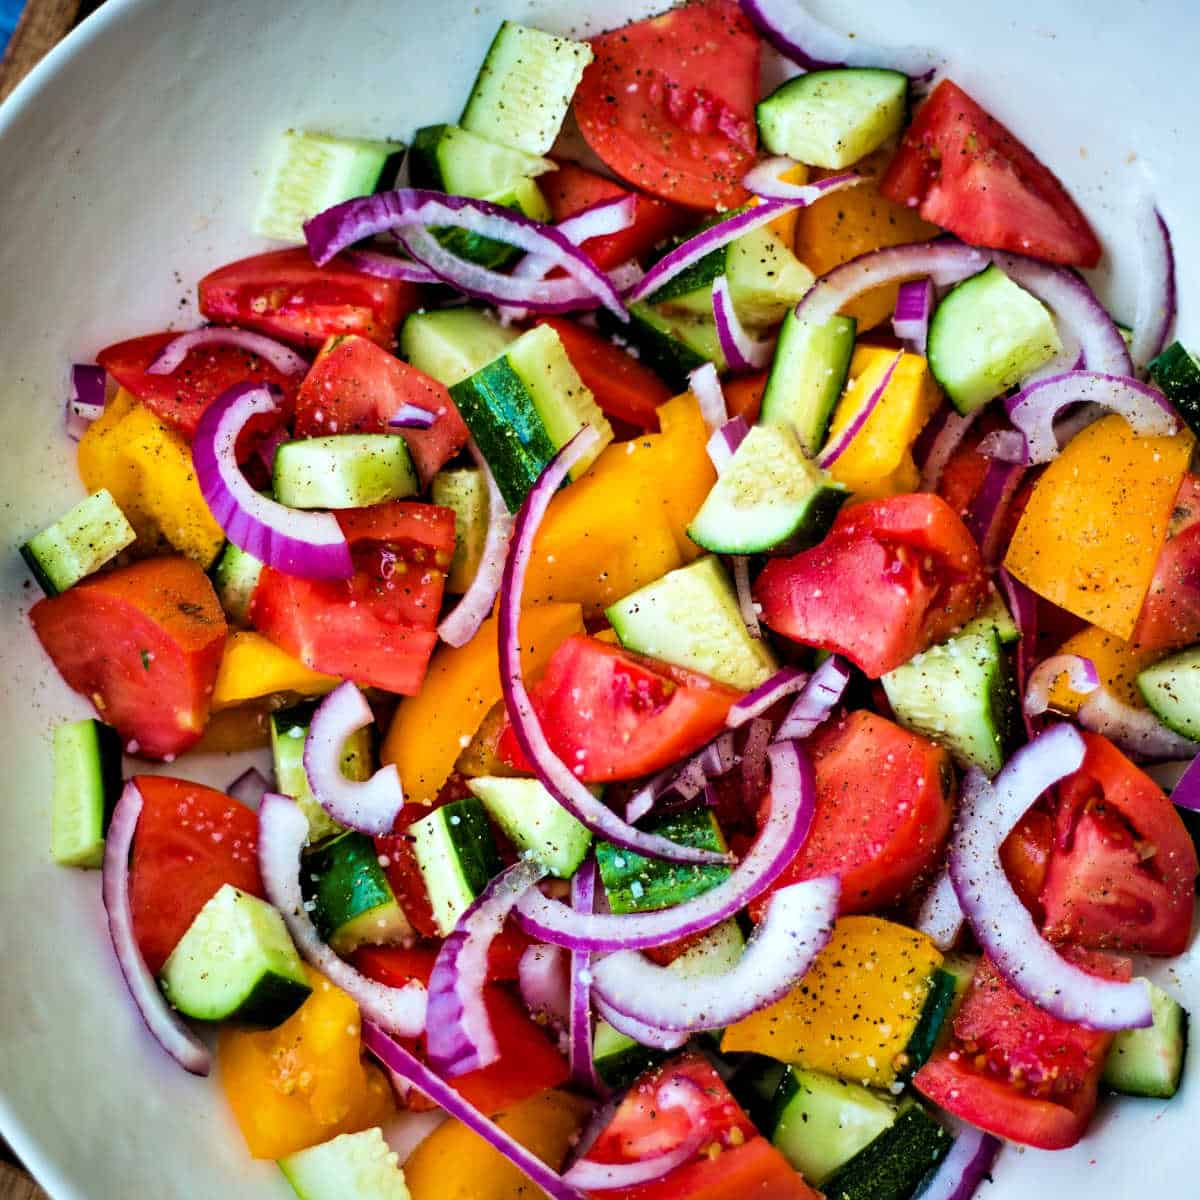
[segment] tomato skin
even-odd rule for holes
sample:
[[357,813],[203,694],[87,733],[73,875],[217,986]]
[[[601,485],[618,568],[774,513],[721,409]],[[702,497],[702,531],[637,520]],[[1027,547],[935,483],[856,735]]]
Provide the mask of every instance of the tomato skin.
[[737,206],[747,197],[740,181],[754,160],[757,138],[754,107],[758,97],[760,42],[748,20],[732,0],[695,0],[687,5],[591,39],[595,60],[587,67],[573,101],[580,130],[593,151],[618,175],[651,194],[690,208],[704,210]]
[[907,661],[915,654],[946,638],[977,613],[988,592],[981,553],[960,519],[940,497],[918,493],[865,502],[842,510],[823,543],[792,557],[771,559],[753,589],[767,626],[796,641],[843,654],[874,679]]
[[438,415],[430,429],[404,429],[398,431],[407,443],[423,486],[465,445],[469,433],[445,386],[398,358],[365,337],[347,336],[330,339],[303,381],[296,402],[295,435],[302,438],[342,433],[389,433],[388,420],[407,403]]
[[257,819],[252,811],[219,791],[188,781],[161,776],[135,776],[132,781],[142,795],[143,807],[135,833],[130,860],[130,896],[135,937],[149,970],[156,975],[205,903],[226,883],[259,897],[266,897],[258,868]]
[[180,754],[198,742],[204,728],[227,633],[226,621],[210,581],[198,565],[189,559],[172,557],[148,560],[90,577],[58,596],[38,601],[29,614],[35,632],[68,685],[91,700],[102,718],[117,729],[131,754],[160,759]]
[[951,80],[942,80],[919,110],[880,186],[884,195],[894,202],[918,208],[922,217],[975,245],[1006,250],[1065,265],[1095,267],[1102,249],[1088,222],[1056,176],[1025,145]]
[[[937,1051],[913,1079],[918,1091],[955,1115],[1002,1138],[1045,1149],[1063,1149],[1082,1138],[1096,1105],[1098,1083],[1113,1035],[1061,1021],[1024,999],[1002,979],[989,959],[982,960],[954,1022],[952,1040]],[[1132,977],[1130,961],[1069,949],[1063,952],[1080,966],[1097,976],[1125,981]]]
[[393,502],[370,508],[337,512],[336,517],[349,543],[356,570],[352,580],[297,579],[265,566],[251,601],[250,620],[255,629],[313,669],[406,696],[418,692],[437,639],[436,630],[445,579],[454,544],[454,513],[448,509],[423,503]]
[[1130,641],[1140,649],[1178,649],[1200,641],[1200,477],[1186,473],[1178,491],[1166,539],[1160,552],[1154,576]]
[[[571,636],[556,649],[543,676],[529,690],[553,751],[586,783],[638,778],[664,768],[701,747],[723,729],[730,708],[743,694],[702,675],[672,666],[581,635]],[[501,760],[520,772],[531,770],[510,725],[501,735],[496,749]]]
[[755,920],[762,919],[771,895],[781,887],[833,872],[842,880],[839,914],[876,912],[902,899],[937,864],[953,820],[953,772],[948,753],[931,742],[867,710],[859,710],[824,725],[808,742],[815,776],[817,799],[812,829],[804,846],[767,893],[752,903],[750,911]]
[[557,332],[571,362],[605,414],[641,429],[656,431],[658,427],[657,407],[671,399],[671,389],[652,371],[607,339],[569,320],[562,318],[539,318],[535,324],[550,326]]
[[1085,731],[1086,754],[1080,770],[1059,785],[1055,841],[1050,854],[1042,896],[1047,920],[1043,931],[1048,938],[1093,949],[1172,956],[1184,952],[1189,942],[1195,903],[1195,884],[1198,868],[1195,846],[1175,807],[1159,787],[1105,738]]
[[1054,835],[1054,818],[1048,809],[1039,804],[1025,814],[1001,846],[1001,861],[1009,880],[1021,901],[1039,924],[1045,919],[1040,897],[1045,882]]
[[302,348],[319,348],[330,336],[357,334],[390,348],[399,322],[420,303],[420,288],[403,281],[376,278],[355,270],[339,257],[323,267],[315,266],[306,248],[297,247],[251,256],[223,266],[204,277],[199,284],[200,311],[211,321],[255,329]]
[[762,400],[768,376],[766,371],[731,377],[723,381],[723,388],[730,418],[741,416],[751,425],[757,423],[760,413]]

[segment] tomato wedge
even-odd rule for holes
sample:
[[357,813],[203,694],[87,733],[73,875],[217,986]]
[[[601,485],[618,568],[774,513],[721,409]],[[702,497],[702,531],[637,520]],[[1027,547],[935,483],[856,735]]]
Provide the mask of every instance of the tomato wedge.
[[295,434],[300,438],[342,433],[389,433],[388,420],[407,403],[434,413],[438,417],[429,429],[406,429],[399,431],[407,443],[423,485],[427,485],[440,468],[462,448],[467,439],[467,429],[445,386],[362,336],[338,336],[327,342],[304,380],[296,402]]
[[1177,649],[1200,641],[1200,478],[1187,473],[1178,492],[1165,541],[1159,554],[1155,572],[1131,639],[1139,649]]
[[[704,745],[723,729],[730,708],[742,693],[699,674],[650,659],[580,634],[564,640],[550,659],[544,676],[530,688],[531,697],[553,750],[586,783],[638,778],[668,766]],[[518,771],[532,772],[510,726],[501,735],[496,749],[500,759]]]
[[[955,1115],[1002,1138],[1045,1149],[1061,1149],[1075,1144],[1082,1136],[1095,1109],[1099,1079],[1113,1035],[1061,1021],[1023,998],[1002,979],[989,959],[982,960],[952,1026],[952,1037],[914,1077],[914,1086],[927,1097]],[[1088,972],[1108,979],[1129,980],[1132,974],[1130,961],[1068,948],[1064,953]]]
[[595,59],[586,69],[573,101],[580,130],[593,151],[618,175],[652,194],[693,209],[708,210],[742,204],[747,195],[740,181],[754,161],[757,139],[754,107],[758,98],[760,40],[734,0],[694,0],[689,4],[591,39]]
[[257,819],[253,812],[222,792],[188,781],[161,776],[135,776],[132,780],[142,795],[143,807],[135,833],[130,860],[130,896],[135,937],[149,970],[156,975],[205,903],[226,883],[261,898],[265,895],[259,871],[257,853]]
[[351,548],[356,573],[350,580],[311,580],[288,576],[264,567],[251,604],[250,620],[255,629],[313,669],[406,696],[418,692],[437,639],[436,630],[447,568],[454,550],[454,515],[452,510],[422,503],[395,502],[364,509],[343,511],[335,514]]
[[948,78],[937,86],[919,110],[883,180],[880,190],[892,201],[918,210],[923,218],[975,245],[1011,251],[1066,265],[1095,267],[1102,249],[1089,223],[1056,176],[1015,136]]
[[213,271],[199,282],[200,311],[212,321],[256,329],[300,347],[320,348],[330,336],[358,334],[389,348],[400,320],[420,304],[420,289],[414,284],[365,275],[336,258],[324,267],[316,267],[305,248],[291,248],[247,257]]
[[976,614],[988,591],[981,554],[959,517],[940,497],[918,493],[865,502],[841,511],[825,541],[793,557],[772,559],[756,581],[754,592],[767,625],[795,641],[843,654],[874,679],[947,637]]
[[29,614],[35,632],[67,684],[93,702],[101,717],[119,731],[129,753],[159,759],[178,755],[199,741],[209,712],[211,695],[224,647],[227,624],[210,581],[197,564],[181,556],[148,560],[88,578],[59,596],[38,601]]

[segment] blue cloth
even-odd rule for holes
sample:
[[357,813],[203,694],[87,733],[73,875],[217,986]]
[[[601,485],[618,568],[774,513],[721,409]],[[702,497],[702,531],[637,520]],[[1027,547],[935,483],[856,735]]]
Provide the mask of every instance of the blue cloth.
[[25,0],[0,0],[0,53],[2,53],[15,27]]

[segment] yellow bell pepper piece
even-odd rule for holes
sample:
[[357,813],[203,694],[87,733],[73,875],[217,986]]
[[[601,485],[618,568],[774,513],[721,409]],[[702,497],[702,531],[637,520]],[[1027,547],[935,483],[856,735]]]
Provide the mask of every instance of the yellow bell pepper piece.
[[1122,639],[1130,638],[1154,572],[1176,495],[1191,456],[1194,438],[1187,430],[1173,437],[1137,437],[1122,417],[1113,415],[1096,422],[1074,437],[1038,480],[1004,559],[1006,568],[1029,588],[1068,611]]
[[77,465],[88,492],[107,487],[137,533],[140,549],[161,550],[169,546],[206,566],[212,562],[224,542],[224,534],[210,512],[196,481],[189,444],[122,389],[80,439]]
[[305,968],[313,992],[293,1016],[277,1028],[258,1032],[226,1025],[219,1038],[218,1057],[221,1084],[253,1157],[275,1159],[344,1134],[383,1124],[395,1110],[391,1086],[381,1071],[361,1058],[359,1007],[350,997],[311,968]]
[[[1167,655],[1167,649],[1137,650],[1129,643],[1095,626],[1090,626],[1069,638],[1057,653],[1081,655],[1092,660],[1102,685],[1118,699],[1139,708],[1147,707],[1136,684],[1137,673]],[[1049,694],[1050,705],[1055,711],[1074,714],[1087,697],[1071,689],[1068,675],[1062,674],[1054,681]]]
[[[770,223],[767,227],[789,248],[794,246],[796,238],[797,219],[798,209],[791,209]],[[778,176],[779,181],[800,185],[806,184],[809,179],[809,170],[806,164],[796,164]],[[756,204],[760,202],[757,198],[751,204]]]
[[[401,701],[380,752],[383,763],[397,764],[407,801],[413,803],[431,804],[454,768],[454,763],[490,709],[501,697],[497,641],[498,619],[486,620],[474,638],[462,648],[443,646],[434,654],[420,694]],[[580,605],[563,603],[534,606],[523,611],[520,626],[523,668],[528,676],[543,668],[556,647],[570,635],[585,632]]]
[[657,475],[655,488],[665,508],[684,566],[707,552],[687,537],[687,529],[703,504],[716,481],[716,473],[706,449],[710,436],[695,396],[689,392],[673,398],[657,409],[664,442],[662,465]]
[[[912,460],[911,447],[942,399],[923,356],[903,353],[880,400],[847,448],[829,469],[832,476],[854,493],[875,496],[894,494],[919,477]],[[855,349],[850,366],[850,382],[839,402],[831,424],[830,439],[837,437],[861,412],[895,360],[897,351],[873,346],[861,346]]]
[[753,1052],[868,1086],[890,1086],[907,1062],[905,1052],[920,1019],[933,974],[944,958],[927,936],[907,927],[872,916],[851,916],[838,919],[831,938],[799,985],[776,1003],[726,1029],[721,1050]]
[[[404,1174],[412,1200],[542,1200],[543,1192],[510,1162],[474,1131],[455,1120],[448,1120],[422,1141],[404,1163]],[[555,1170],[560,1170],[573,1143],[592,1107],[589,1101],[562,1091],[550,1090],[518,1105],[494,1118],[499,1126]]]
[[314,671],[261,635],[251,631],[237,631],[228,637],[214,686],[212,705],[214,712],[275,695],[293,695],[308,697],[324,694],[339,685],[339,678]]

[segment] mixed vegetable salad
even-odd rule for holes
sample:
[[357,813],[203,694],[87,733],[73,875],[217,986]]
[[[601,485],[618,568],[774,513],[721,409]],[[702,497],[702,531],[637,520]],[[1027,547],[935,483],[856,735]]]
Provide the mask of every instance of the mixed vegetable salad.
[[[1102,246],[1055,174],[922,51],[882,49],[836,35],[786,0],[697,0],[583,43],[505,21],[457,122],[418,129],[409,146],[294,130],[280,137],[256,228],[289,246],[226,265],[199,281],[204,328],[134,337],[75,367],[67,415],[88,497],[22,549],[44,594],[29,619],[50,660],[98,715],[56,728],[53,856],[70,867],[101,867],[111,942],[152,1035],[189,1072],[216,1071],[252,1155],[277,1160],[300,1197],[675,1200],[967,1200],[1006,1141],[1055,1150],[1083,1138],[1102,1090],[1166,1099],[1180,1086],[1187,1018],[1176,997],[1134,974],[1130,955],[1178,956],[1191,940],[1198,860],[1188,825],[1200,803],[1200,479],[1189,471],[1200,417],[1200,362],[1168,336],[1175,308],[1171,238],[1149,198],[1139,211],[1140,288],[1131,329],[1117,325],[1077,269],[1097,266]],[[188,780],[188,753],[270,745],[271,777],[253,768],[220,792]],[[382,1137],[397,1112],[440,1106],[451,1116],[400,1166]],[[778,90],[759,96],[764,39],[796,67]],[[182,1019],[220,1025],[215,1055]],[[171,763],[170,774],[141,774],[129,760]]]

